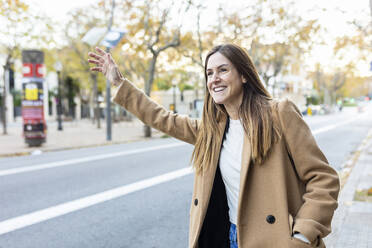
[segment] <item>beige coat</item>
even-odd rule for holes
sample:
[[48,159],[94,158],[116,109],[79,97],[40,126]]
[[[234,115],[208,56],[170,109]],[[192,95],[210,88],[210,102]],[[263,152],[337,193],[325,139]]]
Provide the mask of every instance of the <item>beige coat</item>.
[[[249,140],[245,136],[242,157],[237,223],[238,242],[239,248],[286,248],[325,247],[322,239],[331,232],[331,221],[334,212],[337,207],[337,199],[340,185],[338,175],[328,164],[327,160],[317,145],[315,140],[297,108],[292,102],[286,100],[278,103],[278,110],[273,112],[278,114],[283,134],[281,139],[273,146],[270,154],[263,164],[257,165],[251,161]],[[135,115],[145,123],[180,140],[194,144],[198,133],[199,121],[182,115],[173,114],[154,102],[128,81],[124,80],[113,97],[113,101],[119,104]],[[216,156],[208,170],[195,175],[190,214],[189,247],[201,247],[199,238],[203,225],[212,225],[204,223],[218,166],[219,153],[222,142],[222,137],[215,152]],[[299,232],[306,236],[312,243],[309,245],[292,237],[294,232]],[[219,123],[221,129],[225,129],[227,118],[223,118]],[[216,197],[220,197],[222,193],[217,191]]]

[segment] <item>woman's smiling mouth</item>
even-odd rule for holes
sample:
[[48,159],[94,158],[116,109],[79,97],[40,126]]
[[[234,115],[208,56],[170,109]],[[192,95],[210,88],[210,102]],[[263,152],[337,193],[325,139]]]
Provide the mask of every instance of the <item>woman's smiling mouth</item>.
[[216,92],[220,92],[226,89],[228,87],[224,86],[221,86],[213,88],[213,91]]

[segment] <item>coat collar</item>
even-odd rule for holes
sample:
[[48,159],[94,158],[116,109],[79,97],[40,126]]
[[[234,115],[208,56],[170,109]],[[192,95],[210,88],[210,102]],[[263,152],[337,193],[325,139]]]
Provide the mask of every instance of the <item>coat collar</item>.
[[[211,195],[213,185],[214,181],[219,160],[220,153],[222,146],[223,138],[223,134],[219,139],[216,146],[212,163],[208,169],[202,171],[202,192],[203,198],[202,205],[202,211],[199,225],[198,226],[198,233],[200,232],[203,221],[205,217]],[[241,203],[240,199],[242,198],[246,184],[249,168],[251,164],[251,148],[249,138],[245,133],[244,137],[242,153],[241,169],[240,178],[240,186],[238,208],[238,225],[239,223],[241,208]],[[228,120],[226,115],[221,115],[221,118],[218,123],[220,130],[225,130],[226,126]]]
[[[206,214],[211,195],[213,185],[216,173],[217,166],[218,164],[221,147],[223,139],[223,135],[221,135],[218,140],[216,146],[214,147],[214,151],[215,157],[212,158],[212,162],[207,169],[201,171],[202,175],[201,174],[202,180],[202,198],[200,202],[201,204],[201,212],[198,225],[197,226],[197,234],[195,237],[194,243],[198,241],[201,230]],[[223,114],[217,121],[219,128],[221,131],[225,130],[227,122],[227,116]]]
[[[221,149],[224,135],[221,135],[214,148],[214,153],[215,155],[212,159],[212,164],[208,166],[208,168],[202,172],[203,174],[203,196],[204,196],[208,197],[204,199],[209,199],[211,192],[215,176],[218,163]],[[221,131],[225,130],[227,122],[227,116],[223,115],[222,114],[218,124]],[[208,204],[208,202],[205,203]]]
[[239,196],[238,201],[237,218],[237,222],[238,226],[240,224],[241,214],[242,197],[243,197],[245,186],[246,188],[246,181],[247,183],[249,169],[251,165],[251,146],[250,141],[246,133],[244,136],[241,164],[240,181]]

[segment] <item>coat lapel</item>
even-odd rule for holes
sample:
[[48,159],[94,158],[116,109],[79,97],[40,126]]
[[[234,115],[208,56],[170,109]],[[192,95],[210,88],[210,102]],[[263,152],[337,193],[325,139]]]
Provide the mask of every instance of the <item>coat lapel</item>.
[[[202,175],[202,199],[203,199],[201,203],[202,205],[201,214],[199,220],[199,222],[197,228],[197,235],[195,235],[196,240],[193,242],[197,242],[206,215],[214,181],[219,159],[221,147],[223,139],[223,135],[221,135],[216,146],[214,151],[215,157],[211,158],[213,159],[212,163],[207,170],[203,170]],[[224,131],[226,126],[227,120],[227,119],[224,115],[222,119],[219,123],[218,122],[220,130]]]
[[248,137],[245,133],[244,137],[242,153],[241,167],[240,178],[240,186],[238,202],[237,224],[239,225],[240,224],[241,206],[242,205],[241,200],[244,193],[244,191],[246,184],[248,173],[251,163],[251,145]]
[[[203,195],[204,199],[208,199],[209,200],[211,193],[217,168],[223,139],[223,134],[219,139],[214,151],[215,157],[213,157],[213,159],[212,163],[208,169],[203,172]],[[219,121],[219,126],[220,130],[224,131],[226,126],[227,120],[225,117],[220,123]],[[205,201],[205,205],[203,205],[203,211],[205,211],[203,214],[207,211],[208,201]]]

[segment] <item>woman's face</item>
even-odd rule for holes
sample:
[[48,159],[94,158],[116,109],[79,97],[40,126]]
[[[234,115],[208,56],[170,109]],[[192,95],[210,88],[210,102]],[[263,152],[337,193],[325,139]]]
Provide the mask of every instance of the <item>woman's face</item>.
[[230,107],[239,108],[242,101],[243,95],[243,84],[244,78],[239,74],[237,70],[229,60],[219,52],[217,52],[210,56],[208,61],[206,70],[207,78],[207,87],[209,92],[213,99],[216,104],[222,104],[226,107]]

